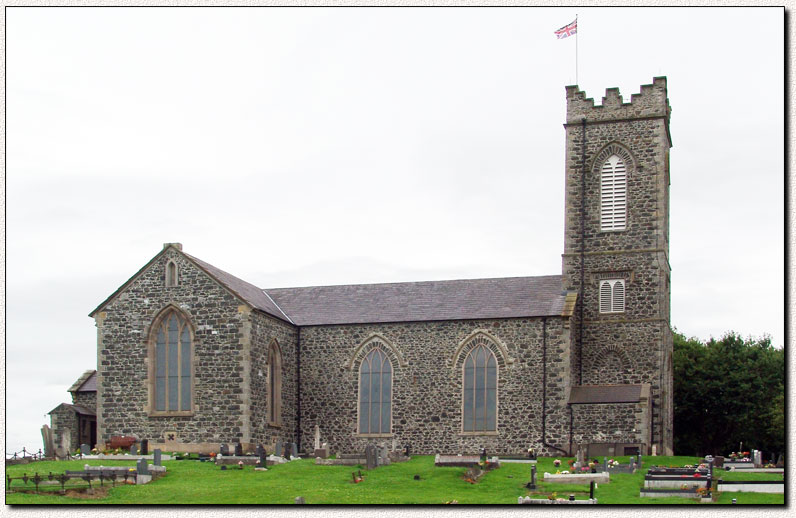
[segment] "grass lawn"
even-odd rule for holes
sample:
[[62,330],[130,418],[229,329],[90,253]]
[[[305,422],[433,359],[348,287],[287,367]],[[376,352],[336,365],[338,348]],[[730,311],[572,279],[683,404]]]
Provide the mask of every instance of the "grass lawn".
[[[463,480],[464,468],[436,468],[432,456],[415,456],[410,461],[382,467],[368,472],[362,468],[365,480],[358,484],[353,484],[351,473],[359,468],[350,466],[316,466],[311,458],[271,467],[265,472],[257,472],[250,466],[222,471],[212,463],[186,460],[163,462],[168,471],[166,475],[147,485],[122,485],[101,492],[101,496],[94,498],[75,498],[51,493],[39,494],[16,492],[6,492],[6,504],[293,504],[296,496],[303,496],[308,504],[441,504],[454,499],[461,504],[515,504],[520,496],[546,498],[554,492],[560,497],[566,498],[573,493],[578,500],[588,498],[588,486],[543,483],[543,472],[555,473],[552,458],[539,458],[537,490],[529,491],[524,486],[530,479],[530,464],[507,463],[483,476],[476,485]],[[638,491],[643,484],[644,472],[633,474],[611,474],[611,483],[598,485],[596,495],[600,504],[689,504],[697,502],[683,498],[641,498]],[[66,470],[81,470],[86,463],[93,465],[135,465],[132,461],[77,460],[56,462],[52,461],[6,467],[8,475],[60,473]],[[720,496],[719,503],[729,503],[735,497],[739,504],[784,504],[784,495],[744,493],[728,493]],[[663,465],[694,464],[698,459],[691,457],[646,457],[645,462]],[[21,481],[13,481],[12,490],[25,487]],[[628,463],[628,458],[618,457],[621,462]],[[26,485],[33,490],[32,482]]]

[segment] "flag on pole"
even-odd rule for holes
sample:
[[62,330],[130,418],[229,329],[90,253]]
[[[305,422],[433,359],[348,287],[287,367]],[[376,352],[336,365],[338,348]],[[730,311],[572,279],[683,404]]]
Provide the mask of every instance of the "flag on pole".
[[570,36],[577,33],[577,18],[573,22],[555,31],[557,39],[562,39]]

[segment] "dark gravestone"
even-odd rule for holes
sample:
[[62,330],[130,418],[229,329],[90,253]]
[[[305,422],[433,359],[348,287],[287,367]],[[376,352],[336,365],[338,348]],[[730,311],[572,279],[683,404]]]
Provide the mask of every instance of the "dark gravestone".
[[780,453],[777,461],[775,466],[778,468],[784,468],[784,461],[783,454]]
[[724,457],[722,456],[718,456],[714,457],[714,467],[719,468],[723,468],[724,466]]
[[154,465],[159,466],[161,466],[161,457],[162,453],[160,449],[156,449],[154,450],[153,461]]
[[265,449],[261,444],[257,446],[256,453],[259,458],[261,466],[265,468],[266,462],[266,454]]
[[290,455],[293,457],[298,457],[298,453],[297,444],[295,443],[290,443]]
[[230,455],[228,446],[224,443],[223,442],[220,446],[220,451],[219,453],[224,456],[228,456]]
[[603,466],[603,470],[604,472],[608,472],[608,461],[607,457],[604,457]]
[[643,464],[642,457],[642,456],[639,452],[638,457],[637,468],[640,469],[641,469]]
[[234,447],[235,456],[242,456],[243,454],[242,446],[241,443],[236,443]]
[[276,442],[275,447],[275,456],[278,456],[276,457],[282,456],[283,452],[283,443],[281,442]]
[[404,455],[407,457],[411,456],[410,455],[410,445],[408,444],[405,445]]
[[140,475],[148,475],[149,473],[146,459],[140,458],[142,459],[138,459],[136,466],[137,473]]
[[132,455],[136,455],[138,454],[138,450],[136,445],[134,444],[130,446],[130,454]]
[[531,478],[530,485],[529,489],[536,489],[536,485],[537,471],[536,465],[535,464],[531,466]]
[[82,444],[81,443],[80,450],[82,455],[90,455],[91,453],[91,449],[88,444],[84,444],[86,443]]
[[365,450],[366,461],[367,469],[369,470],[377,468],[378,462],[376,448],[373,444],[368,444]]
[[140,454],[143,455],[147,455],[149,454],[148,450],[149,442],[148,444],[148,439],[143,439],[141,442],[141,450]]

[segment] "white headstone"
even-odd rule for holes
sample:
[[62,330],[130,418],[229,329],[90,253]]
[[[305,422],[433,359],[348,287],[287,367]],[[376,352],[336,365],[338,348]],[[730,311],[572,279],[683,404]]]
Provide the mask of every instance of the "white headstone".
[[653,444],[652,447],[651,455],[654,456],[658,455],[657,454],[657,445]]
[[314,438],[314,448],[316,449],[320,449],[320,430],[318,425],[316,424],[314,428],[315,435]]

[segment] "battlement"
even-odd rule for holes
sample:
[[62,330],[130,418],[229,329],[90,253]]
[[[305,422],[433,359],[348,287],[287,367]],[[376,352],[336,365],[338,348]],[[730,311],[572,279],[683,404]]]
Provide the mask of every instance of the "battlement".
[[585,93],[576,85],[566,86],[567,110],[566,123],[580,123],[582,118],[586,118],[588,122],[652,117],[657,116],[663,116],[668,120],[671,113],[667,93],[667,77],[655,77],[652,84],[642,85],[640,93],[631,95],[630,103],[625,103],[617,88],[607,88],[605,95],[602,99],[602,105],[595,106],[593,98],[587,98]]

